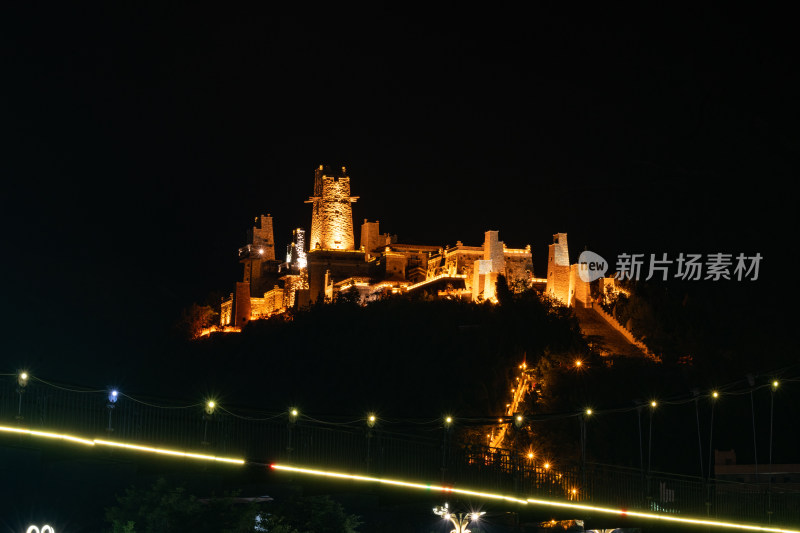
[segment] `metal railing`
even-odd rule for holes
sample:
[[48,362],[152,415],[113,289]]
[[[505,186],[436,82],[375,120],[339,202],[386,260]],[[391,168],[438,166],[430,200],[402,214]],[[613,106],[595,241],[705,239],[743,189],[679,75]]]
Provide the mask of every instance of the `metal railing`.
[[760,523],[800,524],[800,492],[771,490],[755,485],[703,479],[600,464],[575,464],[546,468],[511,450],[453,443],[449,430],[443,427],[437,432],[396,434],[377,428],[322,423],[301,417],[294,421],[287,414],[265,419],[246,418],[220,409],[208,416],[202,404],[186,407],[161,407],[122,396],[116,403],[109,402],[107,392],[67,390],[32,380],[22,388],[14,377],[0,377],[0,425],[15,426],[206,453],[243,457],[250,461],[264,463],[280,462],[392,478],[430,482],[519,496],[579,501],[618,508]]

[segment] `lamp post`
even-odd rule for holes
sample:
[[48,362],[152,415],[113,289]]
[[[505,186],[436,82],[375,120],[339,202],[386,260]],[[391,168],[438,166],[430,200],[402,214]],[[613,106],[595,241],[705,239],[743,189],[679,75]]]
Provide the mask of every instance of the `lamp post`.
[[446,502],[444,506],[435,507],[433,510],[434,514],[442,517],[443,519],[448,520],[453,523],[454,527],[451,533],[471,533],[471,530],[467,529],[467,526],[472,522],[477,522],[481,516],[486,512],[457,513],[450,513],[449,506]]
[[774,395],[780,383],[775,379],[770,390],[771,394],[770,401],[770,425],[769,448],[769,461],[768,484],[768,507],[767,512],[770,525],[771,524],[772,510],[771,504],[773,468],[772,456],[773,448],[773,427],[774,405]]
[[28,373],[25,371],[20,371],[17,375],[18,386],[16,390],[19,396],[18,413],[16,417],[17,420],[22,420],[23,418],[21,412],[22,400],[22,396],[28,383],[29,377]]
[[371,446],[371,441],[373,434],[373,430],[377,422],[377,416],[373,413],[369,413],[366,419],[367,430],[366,433],[366,458],[365,460],[367,469],[369,470],[371,458],[370,456]]
[[446,476],[448,461],[449,441],[454,419],[450,415],[446,415],[443,420],[444,430],[442,448],[441,480],[444,484]]
[[288,433],[287,436],[287,460],[291,461],[293,449],[292,444],[292,437],[296,424],[297,420],[299,416],[299,412],[296,407],[292,407],[289,411],[288,423],[287,428]]
[[106,406],[108,411],[108,426],[106,430],[110,435],[113,431],[112,422],[112,416],[113,410],[118,399],[119,393],[117,389],[110,389],[108,393],[108,401]]

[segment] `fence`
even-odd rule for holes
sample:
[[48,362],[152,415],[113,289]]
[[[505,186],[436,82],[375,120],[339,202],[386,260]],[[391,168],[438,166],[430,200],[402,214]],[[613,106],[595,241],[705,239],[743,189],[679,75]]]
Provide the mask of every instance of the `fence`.
[[115,403],[109,403],[107,392],[70,390],[32,380],[21,388],[14,377],[0,377],[0,424],[179,449],[246,458],[249,462],[281,462],[404,480],[433,482],[519,496],[579,501],[618,508],[774,524],[800,524],[800,492],[774,490],[768,492],[754,485],[705,480],[665,473],[645,473],[640,470],[600,464],[570,465],[548,468],[510,450],[454,443],[449,430],[443,427],[423,432],[409,430],[401,434],[362,425],[332,424],[301,417],[293,422],[287,413],[267,418],[248,418],[219,409],[209,416],[202,405],[170,408],[122,397]]

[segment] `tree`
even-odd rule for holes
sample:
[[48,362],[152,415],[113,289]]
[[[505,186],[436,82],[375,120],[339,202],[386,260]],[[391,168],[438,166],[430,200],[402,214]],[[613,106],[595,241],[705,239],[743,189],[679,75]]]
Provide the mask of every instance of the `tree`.
[[356,528],[361,524],[360,517],[346,513],[342,505],[327,495],[313,496],[298,497],[274,504],[276,506],[274,512],[270,517],[277,524],[294,528],[300,533],[357,533]]
[[504,275],[500,274],[497,278],[496,283],[496,296],[498,301],[500,305],[506,305],[512,302],[513,296],[507,280]]
[[123,495],[117,497],[117,505],[106,510],[106,520],[111,524],[111,533],[165,533],[190,531],[204,533],[242,533],[262,530],[272,533],[357,533],[356,529],[360,523],[360,517],[345,512],[343,506],[328,496],[315,496],[291,498],[281,502],[238,504],[231,495],[219,498],[199,499],[181,487],[172,485],[161,477],[148,489],[128,488]]
[[187,309],[184,309],[180,320],[177,327],[183,332],[185,336],[191,339],[195,339],[200,337],[204,329],[208,328],[216,324],[219,314],[209,305],[201,305],[194,303]]
[[161,477],[150,488],[144,489],[132,487],[126,490],[124,494],[117,497],[117,505],[106,510],[106,519],[111,525],[111,533],[163,533],[191,531],[198,532],[230,533],[249,532],[253,531],[257,515],[262,511],[258,504],[237,504],[231,496],[201,501],[182,487],[172,485]]

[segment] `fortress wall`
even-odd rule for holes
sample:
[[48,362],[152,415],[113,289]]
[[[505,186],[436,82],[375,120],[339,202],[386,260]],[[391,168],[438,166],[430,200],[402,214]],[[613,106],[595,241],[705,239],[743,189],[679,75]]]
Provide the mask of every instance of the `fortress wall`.
[[230,326],[233,321],[233,308],[234,296],[232,292],[229,298],[221,302],[220,323],[221,326]]
[[258,255],[264,260],[275,260],[275,253],[273,227],[273,220],[270,214],[259,216],[259,226],[252,227],[252,244],[256,251],[263,249],[263,254]]
[[386,274],[385,273],[386,279],[393,280],[405,280],[405,272],[407,264],[407,258],[405,254],[394,252],[386,252],[384,255]]
[[572,300],[574,305],[577,305],[577,302],[581,302],[582,304],[586,304],[590,302],[590,288],[589,283],[585,282],[580,276],[580,269],[583,267],[577,263],[570,266],[570,287]]
[[566,233],[559,233],[554,235],[554,243],[548,246],[548,268],[546,288],[546,294],[560,301],[565,305],[570,305],[571,301],[570,270]]
[[237,282],[235,287],[234,316],[234,326],[238,327],[242,327],[249,321],[251,316],[250,293],[250,284],[247,282]]
[[517,253],[523,251],[505,249],[505,275],[509,283],[521,280],[527,282],[533,277],[533,271],[532,256],[530,252],[526,253]]
[[505,267],[504,252],[503,254],[504,244],[499,239],[499,231],[490,230],[485,232],[485,238],[483,248],[484,254],[483,259],[492,261],[491,271],[495,273],[502,273]]
[[593,306],[593,308],[606,322],[619,332],[630,342],[645,353],[649,357],[660,360],[660,358],[651,352],[644,343],[635,338],[633,334],[628,329],[622,325],[612,316],[598,305]]
[[369,222],[366,218],[361,226],[360,241],[360,245],[366,253],[371,252],[385,243],[385,238],[380,235],[379,226],[379,221]]

